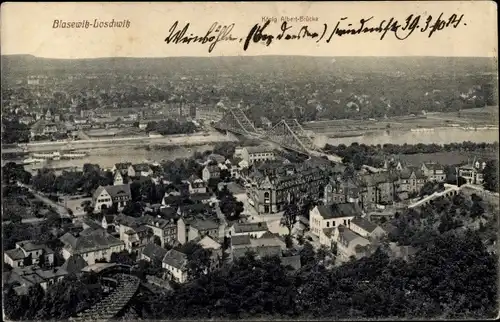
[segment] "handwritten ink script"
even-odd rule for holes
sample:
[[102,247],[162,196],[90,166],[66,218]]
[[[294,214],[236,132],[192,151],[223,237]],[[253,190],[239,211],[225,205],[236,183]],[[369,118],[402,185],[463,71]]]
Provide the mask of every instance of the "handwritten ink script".
[[464,14],[454,14],[446,15],[442,13],[436,17],[431,15],[425,16],[412,14],[400,21],[393,17],[379,21],[375,17],[363,18],[355,22],[350,22],[349,17],[341,17],[333,26],[326,23],[313,27],[306,25],[294,26],[285,21],[280,26],[279,30],[273,32],[270,27],[271,19],[259,24],[255,24],[244,37],[236,37],[232,33],[236,23],[225,25],[215,22],[211,25],[207,32],[201,35],[195,35],[189,31],[191,24],[187,23],[181,28],[177,20],[169,30],[169,34],[165,39],[166,44],[188,44],[199,43],[208,45],[208,53],[212,52],[219,42],[234,42],[241,43],[245,52],[252,43],[262,43],[269,47],[274,41],[293,40],[313,40],[317,43],[323,42],[330,43],[336,37],[354,36],[364,34],[371,34],[378,35],[380,40],[384,40],[389,33],[397,39],[402,41],[408,39],[412,34],[423,33],[429,38],[438,32],[467,25],[464,19]]

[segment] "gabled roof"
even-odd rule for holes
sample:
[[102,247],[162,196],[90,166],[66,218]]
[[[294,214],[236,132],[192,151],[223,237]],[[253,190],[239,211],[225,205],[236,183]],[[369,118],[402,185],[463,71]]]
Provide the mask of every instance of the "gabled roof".
[[69,273],[74,274],[79,273],[83,268],[87,266],[87,262],[80,256],[82,255],[74,254],[76,255],[72,255],[63,263],[64,264],[60,267]]
[[358,216],[362,215],[361,210],[355,204],[351,203],[340,203],[342,204],[322,205],[316,206],[319,212],[323,219],[329,219],[354,216]]
[[295,270],[297,270],[301,268],[301,263],[299,255],[294,256],[280,257],[281,263],[284,267],[289,266],[291,267]]
[[121,185],[118,185],[100,186],[97,188],[93,195],[94,199],[98,197],[104,190],[113,198],[124,196],[131,197],[131,193],[130,186],[129,184],[125,184]]
[[146,172],[148,172],[152,170],[149,164],[145,163],[138,163],[140,164],[135,164],[132,166],[135,171]]
[[274,149],[272,147],[264,145],[261,145],[257,146],[248,146],[243,148],[246,149],[249,154],[258,153],[270,153],[274,152]]
[[166,264],[174,267],[181,270],[185,270],[186,269],[187,261],[187,255],[184,254],[176,250],[172,249],[165,254],[165,255],[162,261],[162,262]]
[[37,244],[33,242],[30,240],[24,240],[26,241],[21,241],[16,243],[16,245],[18,245],[25,250],[29,252],[32,251],[34,251],[44,249],[45,246],[40,244]]
[[416,178],[419,179],[426,178],[422,170],[416,167],[405,167],[407,168],[403,168],[400,173],[400,178],[405,179],[407,179],[411,177],[412,173],[415,173]]
[[432,171],[443,170],[444,172],[444,166],[438,163],[430,162],[428,163],[424,163],[425,167],[430,170]]
[[207,165],[205,168],[211,173],[219,173],[220,171],[220,169],[218,165]]
[[209,219],[204,219],[194,218],[192,219],[187,221],[191,227],[192,227],[200,231],[205,231],[217,229],[219,228],[219,223],[213,220]]
[[108,234],[101,230],[88,230],[85,234],[81,234],[77,237],[73,236],[68,232],[59,239],[66,245],[64,247],[72,252],[72,254],[76,254],[81,253],[98,250],[107,249],[114,246],[119,246],[123,244],[122,241]]
[[255,232],[268,231],[268,227],[267,222],[258,222],[256,223],[235,223],[233,227],[234,227],[235,234],[236,233],[248,233]]
[[341,224],[338,228],[339,234],[339,239],[344,242],[348,244],[348,245],[353,241],[357,239],[362,239],[367,241],[366,239],[359,235],[353,232],[353,231],[346,227],[342,225]]
[[148,243],[145,247],[142,252],[142,254],[150,258],[151,259],[155,259],[161,261],[162,261],[168,251],[164,248],[156,244],[152,243]]
[[125,162],[127,163],[117,163],[115,164],[115,168],[118,170],[126,170],[133,164],[129,162]]
[[351,223],[356,225],[358,226],[369,233],[372,233],[378,226],[374,223],[371,222],[364,218],[360,217],[356,217],[351,220]]
[[25,254],[24,253],[21,249],[17,248],[16,249],[6,250],[5,253],[8,257],[15,261],[17,260],[21,260],[25,258]]
[[194,201],[201,201],[210,199],[212,195],[210,194],[212,193],[194,193],[189,196],[189,200],[190,199]]
[[250,245],[250,236],[248,235],[238,235],[236,236],[232,236],[231,239],[231,245],[233,246],[246,245]]

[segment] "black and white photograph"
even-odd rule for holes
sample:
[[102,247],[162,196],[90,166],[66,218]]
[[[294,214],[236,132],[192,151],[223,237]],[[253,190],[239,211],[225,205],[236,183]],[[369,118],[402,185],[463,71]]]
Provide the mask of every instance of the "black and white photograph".
[[498,318],[499,148],[498,59],[497,3],[489,1],[183,2],[6,2],[1,5],[1,135],[2,302],[4,321],[158,321],[433,320],[481,320]]

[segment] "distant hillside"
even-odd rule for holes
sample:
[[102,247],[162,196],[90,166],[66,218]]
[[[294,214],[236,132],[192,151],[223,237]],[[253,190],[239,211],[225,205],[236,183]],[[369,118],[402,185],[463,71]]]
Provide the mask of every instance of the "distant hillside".
[[436,57],[320,57],[295,56],[207,57],[127,58],[63,59],[40,58],[29,55],[2,55],[1,59],[2,71],[3,75],[48,73],[109,72],[113,71],[117,73],[135,71],[150,72],[156,74],[167,74],[181,72],[188,73],[242,73],[246,74],[259,73],[292,73],[296,72],[335,73],[367,73],[371,72],[382,73],[392,73],[399,72],[420,74],[479,73],[496,72],[496,61],[491,58],[458,58]]

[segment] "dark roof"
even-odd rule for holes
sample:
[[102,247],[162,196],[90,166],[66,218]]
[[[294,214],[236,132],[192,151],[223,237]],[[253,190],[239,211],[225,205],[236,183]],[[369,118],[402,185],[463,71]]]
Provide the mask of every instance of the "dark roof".
[[301,263],[299,254],[295,256],[282,257],[280,258],[282,266],[289,266],[293,268],[295,270],[297,270],[301,268]]
[[260,222],[256,223],[235,223],[234,225],[234,229],[235,233],[260,232],[258,231],[268,231],[268,229],[267,222]]
[[233,250],[233,258],[238,258],[244,255],[249,250],[255,253],[257,257],[261,258],[269,256],[281,255],[281,248],[280,246],[276,246],[272,245],[274,246],[266,246],[248,247],[238,248]]
[[82,252],[86,252],[94,250],[106,249],[113,246],[118,246],[123,244],[122,241],[108,234],[101,230],[90,230],[85,231],[85,234],[81,233],[79,237],[72,236],[71,234],[67,233],[59,239],[66,245],[64,247],[72,250],[74,254]]
[[17,242],[16,244],[18,245],[28,252],[42,249],[46,246],[39,244],[37,244],[35,243],[30,240],[24,240],[26,241]]
[[160,212],[162,215],[163,216],[170,219],[174,219],[177,218],[177,211],[175,208],[169,207],[164,207],[160,209]]
[[115,164],[115,168],[118,170],[127,170],[130,165],[131,167],[132,163],[128,162],[125,163],[117,163]]
[[367,219],[360,217],[356,217],[352,219],[351,222],[352,223],[358,226],[366,231],[370,233],[374,231],[378,226],[370,221],[367,220]]
[[236,236],[232,236],[231,239],[231,244],[232,246],[245,245],[250,245],[250,236],[248,235],[238,235]]
[[6,250],[5,253],[9,257],[14,261],[24,259],[25,257],[24,253],[21,249],[17,248],[16,249]]
[[87,266],[87,262],[80,256],[82,255],[74,254],[76,255],[71,255],[64,263],[61,267],[63,269],[67,271],[68,273],[73,274],[79,273],[83,268]]
[[429,170],[434,171],[440,170],[444,170],[444,166],[438,163],[424,163],[425,167]]
[[198,201],[207,200],[211,198],[211,194],[209,193],[195,193],[190,195],[189,198],[194,201]]
[[219,169],[218,165],[208,165],[207,167],[206,165],[206,169],[211,173],[219,173],[220,171],[220,167]]
[[274,152],[274,149],[270,146],[262,145],[258,145],[260,146],[250,146],[244,147],[248,152],[249,154],[258,153],[270,153]]
[[206,219],[194,218],[186,221],[193,227],[198,230],[203,231],[211,230],[219,228],[219,223],[213,220],[209,219]]
[[348,244],[358,238],[364,238],[354,232],[348,228],[342,225],[341,224],[338,228],[339,234],[339,239],[340,239]]
[[400,173],[400,178],[405,179],[407,179],[411,177],[412,173],[415,173],[416,178],[419,179],[426,178],[422,170],[416,167],[409,167],[402,169]]
[[142,252],[142,254],[150,258],[151,259],[158,259],[156,260],[162,261],[168,251],[160,246],[156,244],[152,243],[148,243]]
[[141,171],[148,172],[152,170],[149,164],[145,163],[139,163],[141,164],[137,164],[133,165],[134,170],[137,171]]
[[209,212],[213,209],[207,204],[199,203],[195,203],[197,204],[185,205],[180,206],[181,213],[192,214],[199,214]]
[[390,183],[396,181],[397,181],[397,175],[387,171],[383,172],[379,172],[371,174],[364,175],[360,177],[360,181],[367,186],[373,186],[384,183]]
[[317,206],[319,212],[321,216],[325,219],[339,218],[341,217],[358,216],[362,214],[361,210],[353,203],[340,203],[342,204],[322,205]]
[[94,193],[94,199],[98,197],[101,193],[104,189],[105,190],[109,193],[112,198],[115,198],[121,196],[126,196],[131,197],[131,193],[130,186],[129,184],[124,184],[122,185],[115,185],[103,186],[99,186]]
[[187,256],[184,254],[176,250],[172,249],[168,251],[167,252],[162,261],[164,263],[174,267],[182,270],[186,268],[185,267],[187,263]]
[[323,232],[327,237],[331,237],[333,232],[335,228],[325,228],[324,227]]

